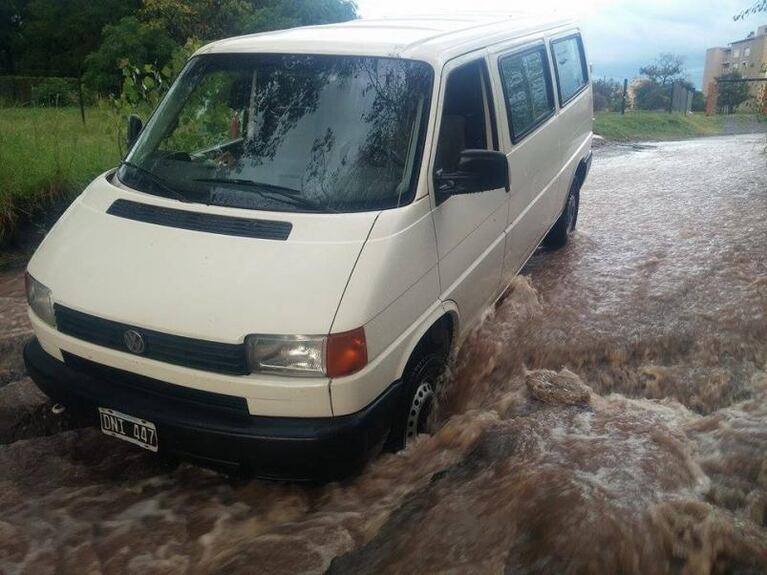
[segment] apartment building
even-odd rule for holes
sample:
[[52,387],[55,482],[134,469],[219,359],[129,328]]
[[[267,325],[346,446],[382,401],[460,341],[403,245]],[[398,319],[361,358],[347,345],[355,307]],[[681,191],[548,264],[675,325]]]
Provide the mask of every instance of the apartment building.
[[[706,96],[710,85],[719,75],[737,71],[745,78],[767,78],[767,24],[758,28],[756,32],[752,32],[747,38],[733,42],[727,47],[716,47],[707,49],[703,81],[703,91]],[[754,82],[749,84],[753,96],[758,96],[765,87],[766,82]]]

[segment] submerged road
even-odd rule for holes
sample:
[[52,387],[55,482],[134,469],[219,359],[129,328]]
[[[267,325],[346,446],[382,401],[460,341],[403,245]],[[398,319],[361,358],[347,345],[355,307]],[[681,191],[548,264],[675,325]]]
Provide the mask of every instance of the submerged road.
[[755,573],[767,571],[767,160],[764,136],[747,135],[638,146],[605,146],[596,152],[591,177],[583,190],[578,232],[561,252],[537,252],[507,297],[462,348],[441,391],[436,417],[437,434],[422,438],[403,454],[382,456],[358,478],[342,484],[312,487],[230,479],[192,466],[170,467],[140,450],[89,430],[67,430],[67,420],[51,416],[44,399],[23,376],[18,351],[29,330],[23,315],[23,282],[17,272],[0,275],[0,566],[1,573],[401,573],[567,573]]

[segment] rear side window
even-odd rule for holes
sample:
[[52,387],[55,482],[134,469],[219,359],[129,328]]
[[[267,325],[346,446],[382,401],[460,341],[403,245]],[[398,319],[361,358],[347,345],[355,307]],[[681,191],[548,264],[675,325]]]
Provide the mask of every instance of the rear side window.
[[551,41],[552,49],[557,77],[560,102],[561,107],[570,100],[587,85],[588,75],[582,42],[580,35],[574,35],[560,40]]
[[514,144],[551,116],[554,111],[554,102],[549,65],[545,49],[542,45],[532,49],[500,58],[499,65],[508,118]]

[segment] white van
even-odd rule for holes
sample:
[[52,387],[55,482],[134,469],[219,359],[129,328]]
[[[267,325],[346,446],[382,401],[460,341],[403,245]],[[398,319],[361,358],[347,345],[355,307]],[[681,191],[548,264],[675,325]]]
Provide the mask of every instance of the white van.
[[213,43],[196,52],[144,128],[135,117],[130,121],[131,150],[120,167],[97,178],[63,215],[28,264],[27,292],[36,339],[24,350],[29,375],[50,398],[88,415],[106,433],[142,447],[216,467],[238,465],[262,477],[329,479],[357,472],[382,444],[397,450],[427,428],[431,399],[449,354],[500,295],[540,243],[561,247],[575,227],[581,188],[591,163],[592,105],[589,71],[579,28],[571,22],[509,17],[434,18],[369,20],[233,38]]

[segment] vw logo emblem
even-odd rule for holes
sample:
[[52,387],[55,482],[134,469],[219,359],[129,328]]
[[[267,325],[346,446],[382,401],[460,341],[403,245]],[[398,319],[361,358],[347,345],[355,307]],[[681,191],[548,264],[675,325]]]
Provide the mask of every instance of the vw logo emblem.
[[141,354],[145,351],[146,347],[145,341],[140,333],[134,330],[126,330],[123,335],[123,340],[128,350],[135,354]]

